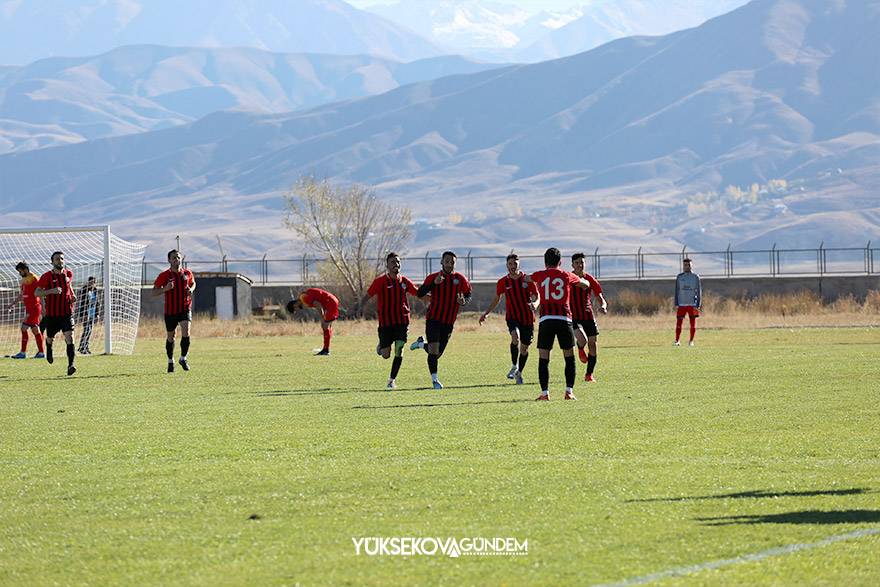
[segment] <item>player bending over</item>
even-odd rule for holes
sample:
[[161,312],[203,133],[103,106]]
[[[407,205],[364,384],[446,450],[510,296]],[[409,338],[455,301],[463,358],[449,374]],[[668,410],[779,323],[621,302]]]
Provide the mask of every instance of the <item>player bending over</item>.
[[305,307],[318,309],[322,317],[321,325],[323,333],[323,347],[315,356],[326,356],[330,354],[330,343],[332,336],[332,323],[339,318],[339,300],[332,294],[324,290],[316,288],[309,288],[300,294],[298,298],[287,303],[287,310],[292,313]]
[[21,277],[19,295],[8,305],[7,310],[11,312],[15,305],[22,301],[25,311],[25,315],[20,325],[21,333],[21,343],[20,352],[11,357],[15,359],[23,359],[27,357],[27,348],[29,340],[28,330],[32,333],[35,339],[38,351],[33,358],[44,358],[43,338],[39,328],[41,319],[42,309],[40,298],[35,295],[38,279],[36,275],[31,272],[28,265],[25,261],[21,261],[14,267]]
[[403,360],[402,351],[407,341],[410,312],[407,295],[418,296],[418,291],[413,282],[405,276],[400,275],[400,257],[392,251],[386,257],[386,272],[374,280],[367,291],[368,297],[377,297],[378,338],[377,353],[385,360],[391,356],[392,344],[395,352],[386,389],[391,390],[396,389],[396,379]]
[[[601,302],[600,310],[607,315],[607,303],[602,290],[601,284],[591,275],[584,272],[585,255],[582,251],[572,256],[573,273],[579,277],[588,281],[590,285],[589,289],[575,288],[571,290],[571,302],[573,322],[579,357],[582,362],[587,364],[584,380],[588,382],[595,382],[594,373],[597,360],[597,338],[599,334],[598,326],[593,313],[592,296],[596,295]],[[584,352],[585,347],[589,348],[588,353]]]
[[47,362],[52,364],[54,360],[53,353],[53,343],[55,335],[60,331],[64,336],[68,361],[67,376],[73,375],[77,370],[74,365],[75,355],[75,348],[73,340],[74,321],[73,316],[74,303],[76,298],[73,289],[73,275],[71,271],[65,268],[64,253],[56,250],[51,257],[52,269],[41,276],[35,290],[35,295],[45,299],[46,314],[41,323],[40,329],[45,332],[46,356]]
[[167,370],[168,374],[174,372],[174,353],[175,333],[179,325],[181,333],[180,354],[179,363],[185,371],[191,370],[187,359],[190,346],[190,340],[192,316],[192,305],[193,293],[196,287],[194,274],[188,269],[181,266],[182,257],[179,251],[172,249],[167,256],[170,267],[158,275],[154,283],[153,296],[164,295],[164,317],[167,335],[166,342],[166,353],[168,361]]
[[539,330],[537,344],[539,351],[539,361],[538,370],[541,394],[536,400],[549,401],[549,369],[550,355],[554,340],[558,340],[565,359],[565,373],[566,387],[564,399],[575,400],[573,389],[576,372],[574,354],[575,339],[572,324],[572,315],[570,305],[571,288],[576,287],[585,289],[590,286],[587,280],[559,268],[561,261],[561,252],[556,247],[547,249],[544,255],[545,269],[532,274],[530,278],[537,286],[540,302]]
[[465,276],[455,270],[457,255],[451,251],[445,251],[441,258],[441,270],[427,276],[424,282],[418,289],[418,297],[423,298],[430,295],[430,300],[426,315],[426,331],[427,345],[421,336],[410,346],[412,350],[423,348],[428,352],[427,362],[434,389],[443,389],[438,377],[438,363],[445,350],[453,331],[459,308],[470,302],[471,296],[471,287]]
[[528,358],[529,347],[533,339],[534,327],[534,310],[539,295],[534,282],[527,282],[525,274],[520,271],[520,263],[518,255],[511,253],[506,260],[508,274],[497,281],[496,288],[496,295],[486,311],[478,318],[481,326],[504,296],[505,302],[505,317],[510,337],[510,346],[511,368],[507,375],[507,379],[515,379],[517,384],[523,384],[523,371]]

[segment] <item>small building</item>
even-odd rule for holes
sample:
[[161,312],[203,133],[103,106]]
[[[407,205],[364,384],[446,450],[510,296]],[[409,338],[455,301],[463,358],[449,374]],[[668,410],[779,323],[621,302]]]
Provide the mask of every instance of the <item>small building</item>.
[[193,272],[197,284],[193,301],[193,313],[208,313],[213,317],[221,319],[231,319],[250,316],[252,312],[252,287],[253,281],[248,277],[235,273],[213,272]]

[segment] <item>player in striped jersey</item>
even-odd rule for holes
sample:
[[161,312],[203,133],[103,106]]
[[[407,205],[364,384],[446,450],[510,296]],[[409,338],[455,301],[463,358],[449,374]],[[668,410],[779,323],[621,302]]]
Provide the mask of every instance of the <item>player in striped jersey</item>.
[[[574,274],[588,281],[590,285],[589,289],[573,288],[571,292],[572,316],[580,361],[586,363],[587,367],[584,379],[588,382],[595,382],[593,375],[597,360],[597,339],[599,332],[592,305],[592,296],[594,295],[601,301],[600,310],[607,315],[607,302],[604,296],[601,284],[591,275],[584,271],[586,255],[581,251],[572,255],[572,265]],[[588,353],[584,350],[588,346]]]
[[190,340],[192,316],[192,299],[196,284],[193,273],[188,269],[181,266],[182,257],[179,251],[172,249],[167,256],[170,267],[158,275],[154,283],[153,296],[164,295],[164,316],[167,334],[166,343],[166,352],[168,361],[167,372],[172,373],[174,369],[174,346],[176,329],[180,325],[181,335],[180,353],[179,363],[185,371],[191,370],[188,361],[188,351],[190,347]]
[[291,313],[306,307],[311,308],[317,307],[322,317],[321,325],[323,334],[323,347],[317,352],[315,356],[330,356],[330,343],[332,336],[332,323],[339,318],[339,299],[330,292],[317,288],[309,288],[302,292],[297,299],[289,301],[286,309]]
[[434,390],[444,388],[438,378],[438,361],[444,352],[453,331],[459,308],[470,302],[471,296],[471,287],[465,276],[455,270],[457,255],[451,251],[445,251],[441,258],[441,271],[429,274],[418,290],[418,297],[423,298],[430,295],[430,301],[426,314],[426,330],[427,346],[420,336],[410,349],[425,348],[428,353],[428,366]]
[[27,348],[29,339],[28,330],[33,334],[38,350],[33,358],[44,358],[43,338],[39,328],[42,312],[42,305],[39,297],[35,296],[38,279],[30,270],[28,265],[25,261],[21,261],[14,267],[21,277],[20,286],[20,294],[8,305],[7,310],[11,311],[18,302],[22,302],[26,314],[21,323],[21,345],[20,352],[11,358],[22,359],[27,357]]
[[533,339],[534,327],[534,313],[538,296],[537,289],[534,282],[527,282],[524,273],[520,271],[520,262],[517,254],[511,253],[506,260],[508,274],[497,281],[496,288],[496,296],[487,309],[478,320],[481,326],[500,302],[502,295],[505,300],[505,316],[510,338],[510,353],[512,365],[507,375],[507,379],[515,379],[517,384],[523,384],[522,373],[528,358],[529,347]]
[[405,276],[400,275],[400,257],[392,251],[386,257],[386,273],[376,278],[367,291],[368,297],[377,297],[378,338],[377,353],[384,359],[388,359],[391,355],[393,344],[394,354],[390,375],[386,389],[391,390],[396,388],[396,378],[402,363],[402,351],[406,343],[410,318],[410,310],[407,295],[418,296],[418,291],[413,282]]
[[35,296],[44,298],[45,316],[40,325],[40,329],[45,332],[46,358],[51,365],[54,361],[53,352],[53,343],[55,335],[60,331],[64,336],[68,361],[67,375],[71,376],[77,371],[74,365],[75,355],[75,349],[73,339],[73,331],[74,327],[73,312],[75,297],[73,286],[73,275],[71,271],[65,268],[64,252],[56,251],[51,256],[52,269],[41,276],[35,290]]
[[575,338],[572,326],[572,315],[570,305],[571,288],[577,287],[586,289],[590,286],[588,281],[559,268],[561,261],[561,252],[553,246],[544,253],[545,269],[532,274],[530,278],[537,286],[540,302],[540,313],[538,338],[539,360],[538,368],[541,393],[537,400],[549,400],[549,360],[554,341],[558,340],[565,359],[566,400],[575,400],[573,389],[576,373],[574,355]]

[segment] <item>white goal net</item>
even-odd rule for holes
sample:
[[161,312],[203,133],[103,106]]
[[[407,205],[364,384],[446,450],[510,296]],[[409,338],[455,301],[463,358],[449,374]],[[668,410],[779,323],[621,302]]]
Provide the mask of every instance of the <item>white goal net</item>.
[[[20,325],[25,317],[25,309],[20,302],[7,311],[8,306],[18,297],[20,289],[20,276],[14,266],[24,260],[37,278],[51,269],[51,254],[57,250],[64,253],[66,267],[72,271],[77,299],[74,310],[75,329],[74,342],[81,348],[88,348],[96,353],[129,354],[133,352],[139,323],[142,269],[145,246],[126,241],[112,234],[108,226],[59,228],[0,229],[0,337],[0,356],[17,353],[21,342]],[[90,276],[95,279],[95,295],[82,295]],[[31,335],[27,353],[32,356],[37,349]]]

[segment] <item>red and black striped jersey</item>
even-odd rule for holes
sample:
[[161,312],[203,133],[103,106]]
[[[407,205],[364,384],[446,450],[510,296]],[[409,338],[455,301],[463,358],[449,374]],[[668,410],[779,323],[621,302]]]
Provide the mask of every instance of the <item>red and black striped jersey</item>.
[[386,273],[376,278],[368,289],[367,294],[371,297],[375,296],[377,300],[377,314],[379,326],[387,326],[409,324],[410,320],[410,308],[408,302],[407,294],[417,296],[417,289],[413,282],[406,277],[399,275],[394,279]]
[[496,295],[505,297],[506,319],[515,321],[521,324],[532,324],[534,320],[534,314],[530,304],[533,295],[537,296],[537,288],[534,282],[526,282],[525,274],[521,273],[515,279],[508,274],[498,280],[496,287]]
[[602,294],[602,289],[601,285],[591,274],[585,273],[582,277],[589,282],[590,286],[588,289],[577,287],[571,287],[571,302],[572,316],[574,320],[587,320],[594,319],[592,305],[592,296]]
[[169,268],[158,275],[154,283],[154,287],[161,289],[170,281],[174,281],[174,287],[170,290],[165,292],[164,297],[164,315],[176,315],[191,310],[192,306],[192,297],[190,289],[195,285],[195,280],[193,274],[189,269],[183,268],[179,271],[175,272]]
[[[450,274],[443,273],[443,283],[432,285],[431,298],[426,314],[426,320],[434,320],[449,325],[454,324],[459,310],[458,294],[471,294],[471,286],[466,277],[457,271]],[[423,282],[423,286],[431,286],[442,271],[429,274]]]
[[581,279],[574,274],[557,268],[550,268],[533,273],[531,277],[537,287],[540,300],[540,321],[547,319],[562,319],[570,321],[572,317],[570,305],[570,291]]
[[66,268],[57,273],[53,270],[48,271],[42,275],[37,283],[37,288],[44,290],[53,289],[60,286],[62,294],[51,294],[45,295],[45,316],[58,317],[72,315],[74,306],[75,296],[73,289],[73,272]]

